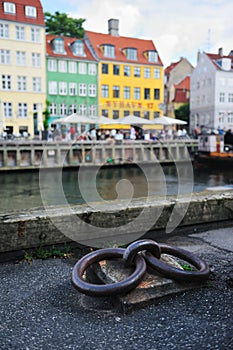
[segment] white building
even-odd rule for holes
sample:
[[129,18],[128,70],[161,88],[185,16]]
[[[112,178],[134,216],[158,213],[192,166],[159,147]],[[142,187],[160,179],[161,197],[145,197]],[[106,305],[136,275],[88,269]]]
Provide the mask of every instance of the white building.
[[223,55],[223,50],[219,49],[218,54],[198,53],[198,63],[191,76],[190,93],[190,133],[198,126],[204,126],[210,129],[222,129],[224,130],[233,129],[233,51],[230,52],[228,56]]

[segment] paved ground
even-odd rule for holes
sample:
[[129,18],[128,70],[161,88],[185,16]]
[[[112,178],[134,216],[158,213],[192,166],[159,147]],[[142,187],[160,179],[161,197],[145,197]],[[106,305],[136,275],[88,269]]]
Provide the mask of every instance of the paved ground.
[[207,288],[191,291],[162,300],[159,304],[150,305],[126,315],[119,313],[113,305],[112,300],[87,298],[78,293],[72,286],[70,282],[70,275],[75,259],[67,259],[34,260],[32,264],[25,262],[4,263],[0,264],[1,286],[1,307],[0,311],[1,329],[1,350],[15,349],[20,350],[48,350],[58,349],[107,350],[111,349],[118,350],[134,350],[207,349],[233,349],[233,228],[225,228],[184,236],[171,237],[167,242],[180,246],[194,252],[206,260],[211,266],[211,277]]

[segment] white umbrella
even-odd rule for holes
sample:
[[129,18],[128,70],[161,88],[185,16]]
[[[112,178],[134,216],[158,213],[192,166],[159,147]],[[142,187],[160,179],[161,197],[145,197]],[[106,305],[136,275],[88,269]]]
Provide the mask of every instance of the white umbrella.
[[68,123],[77,124],[96,124],[97,122],[97,118],[92,118],[85,116],[81,116],[75,113],[72,114],[66,117],[57,119],[53,121],[53,124],[70,124]]
[[103,124],[112,125],[117,124],[119,123],[119,119],[114,119],[102,116],[101,116],[97,118],[96,121],[97,124]]
[[152,124],[150,120],[135,116],[131,115],[130,115],[123,118],[117,120],[118,123],[124,125],[147,125]]
[[2,133],[5,129],[6,128],[5,121],[5,117],[3,105],[2,101],[0,99],[0,133]]
[[157,118],[156,118],[151,121],[151,124],[156,125],[185,125],[188,123],[184,121],[179,119],[167,117],[168,116],[162,116]]

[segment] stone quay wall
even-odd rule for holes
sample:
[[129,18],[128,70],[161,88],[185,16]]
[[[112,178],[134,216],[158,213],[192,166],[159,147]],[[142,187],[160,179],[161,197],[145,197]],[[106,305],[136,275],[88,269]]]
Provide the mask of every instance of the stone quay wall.
[[[75,235],[74,240],[80,243],[90,241],[86,245],[95,247],[96,241],[95,230],[91,234],[87,224],[94,227],[105,227],[107,233],[105,238],[106,242],[115,240],[114,235],[108,233],[107,228],[110,222],[112,227],[118,227],[114,234],[118,236],[120,242],[124,242],[124,237],[129,238],[125,225],[130,222],[133,222],[143,209],[148,209],[148,212],[154,213],[158,210],[161,210],[161,214],[151,227],[148,235],[154,238],[157,230],[163,230],[166,237],[165,229],[171,217],[171,214],[176,204],[178,214],[184,205],[189,207],[179,226],[184,228],[192,225],[196,225],[206,223],[216,223],[230,221],[233,219],[233,190],[224,192],[208,191],[193,194],[191,199],[184,195],[179,200],[171,195],[165,200],[159,200],[159,198],[152,198],[145,200],[142,198],[132,201],[126,208],[122,209],[121,203],[108,204],[100,210],[95,210],[86,205],[74,206],[68,209],[65,207],[50,207],[46,209],[42,208],[38,208],[25,211],[7,213],[0,215],[0,253],[16,251],[37,247],[41,245],[49,245],[73,241],[73,233],[67,235],[63,233],[75,231]],[[147,222],[146,216],[135,225],[135,231],[139,238],[144,232]]]
[[109,166],[136,163],[153,163],[157,161],[161,163],[184,162],[190,159],[197,152],[198,146],[198,140],[191,140],[149,141],[132,141],[128,140],[121,143],[105,141],[61,142],[33,141],[28,140],[12,141],[0,141],[0,171],[36,169],[43,168],[69,167],[88,166],[108,165]]

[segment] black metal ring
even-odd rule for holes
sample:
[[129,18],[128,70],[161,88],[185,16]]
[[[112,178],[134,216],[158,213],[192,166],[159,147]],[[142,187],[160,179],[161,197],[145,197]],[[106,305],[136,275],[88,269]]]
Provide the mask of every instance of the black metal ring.
[[123,258],[123,256],[125,249],[121,248],[107,248],[105,249],[101,249],[90,253],[86,255],[77,262],[74,267],[72,271],[72,276],[71,278],[73,286],[81,292],[87,295],[94,296],[111,296],[126,293],[135,288],[140,282],[144,275],[146,271],[146,263],[143,257],[138,254],[135,259],[135,269],[133,273],[128,277],[124,280],[114,283],[102,285],[94,284],[89,283],[84,281],[82,277],[87,268],[92,264],[106,259],[113,258]]
[[204,281],[209,277],[210,271],[208,264],[195,255],[183,249],[176,247],[172,247],[168,245],[163,244],[159,244],[161,249],[161,253],[168,254],[176,257],[188,262],[192,265],[197,268],[197,271],[188,271],[179,269],[171,266],[163,262],[155,257],[150,253],[145,252],[143,255],[147,262],[149,266],[161,274],[165,277],[174,279],[178,281],[185,282],[200,282]]
[[126,248],[124,253],[123,258],[125,261],[125,266],[130,267],[128,266],[132,266],[136,255],[137,255],[138,252],[143,251],[145,250],[150,252],[153,253],[154,256],[159,259],[161,254],[161,250],[159,244],[154,241],[150,239],[141,239],[143,240],[139,240],[132,243]]

